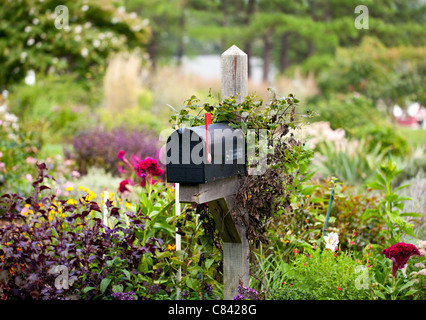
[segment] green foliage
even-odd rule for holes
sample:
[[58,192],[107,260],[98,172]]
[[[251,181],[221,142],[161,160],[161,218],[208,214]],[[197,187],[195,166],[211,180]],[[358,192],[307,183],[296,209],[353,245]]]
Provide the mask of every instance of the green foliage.
[[[416,288],[416,282],[403,275],[403,272],[398,272],[395,278],[392,277],[392,261],[382,255],[376,255],[372,269],[373,274],[372,279],[372,286],[374,294],[378,299],[385,300],[411,300],[414,295],[418,295],[418,291]],[[412,269],[413,271],[413,263],[410,258],[406,272],[408,275]]]
[[329,250],[319,251],[319,244],[315,250],[306,246],[303,253],[298,254],[296,258],[282,275],[282,287],[274,290],[272,295],[277,298],[285,298],[290,300],[301,299],[342,300],[359,300],[370,299],[370,293],[368,288],[357,288],[356,282],[358,277],[357,268],[362,265],[353,258],[349,252],[341,252],[335,253]]
[[359,141],[354,140],[346,142],[344,140],[339,146],[337,143],[325,141],[318,144],[317,148],[319,152],[324,158],[318,165],[318,171],[326,177],[335,176],[344,182],[353,185],[361,184],[369,181],[374,177],[374,173],[377,167],[384,159],[386,152],[385,150],[381,150],[381,144],[376,144],[372,150],[371,147],[366,139],[362,139]]
[[[66,3],[69,17],[65,20],[63,11],[54,12],[58,5],[63,5],[62,1],[52,0],[46,1],[26,0],[17,2],[8,0],[3,2],[0,14],[0,67],[3,71],[0,76],[0,88],[10,90],[13,85],[20,82],[26,75],[29,70],[34,70],[36,74],[46,74],[52,72],[60,74],[71,73],[81,80],[99,79],[105,69],[106,59],[111,52],[120,51],[123,47],[132,48],[139,47],[147,41],[147,29],[137,16],[133,17],[125,13],[121,13],[108,3],[96,0],[87,4],[81,0]],[[69,24],[68,29],[64,25],[67,19]]]
[[424,105],[425,99],[423,85],[423,81],[426,69],[424,64],[426,53],[424,47],[399,47],[387,48],[377,39],[365,37],[359,46],[345,49],[338,49],[333,66],[322,74],[319,80],[319,87],[325,94],[335,92],[346,93],[355,91],[360,93],[371,99],[375,102],[382,100],[389,109],[396,103],[401,106],[406,106],[408,102],[418,101]]
[[[308,101],[307,105],[316,112],[317,116],[311,118],[311,121],[326,121],[330,123],[330,127],[333,129],[343,128],[349,136],[356,136],[356,132],[358,128],[371,124],[379,124],[383,122],[383,114],[377,110],[372,102],[372,100],[362,95],[357,95],[353,94],[334,94],[327,97],[315,97]],[[307,111],[308,107],[305,107],[305,111]]]
[[20,193],[28,191],[28,181],[25,177],[25,173],[35,173],[34,169],[27,160],[36,157],[42,145],[41,140],[37,132],[31,128],[24,128],[16,116],[12,113],[7,112],[6,105],[0,106],[0,192],[8,191],[12,191]]
[[361,138],[364,137],[368,140],[368,149],[371,153],[375,148],[376,145],[380,145],[380,150],[385,151],[390,150],[393,156],[397,156],[406,157],[410,154],[410,146],[406,137],[399,130],[399,128],[386,122],[381,124],[369,125],[355,129],[355,133],[354,135]]
[[404,205],[404,201],[412,199],[408,197],[399,196],[396,192],[408,186],[407,184],[394,189],[392,183],[393,179],[402,171],[397,169],[396,164],[389,158],[387,162],[381,164],[376,174],[376,180],[366,185],[369,187],[380,192],[383,197],[377,209],[366,209],[363,215],[363,219],[364,221],[368,219],[376,220],[386,226],[380,234],[385,237],[382,246],[386,247],[401,241],[401,237],[405,234],[414,237],[413,229],[413,225],[407,222],[403,217],[421,217],[421,214],[413,212],[402,212]]
[[75,81],[72,76],[66,75],[48,75],[50,76],[39,78],[33,86],[23,84],[15,86],[13,91],[8,98],[8,103],[10,108],[20,119],[24,127],[36,127],[42,138],[45,143],[58,143],[71,136],[78,130],[88,127],[94,124],[95,120],[91,114],[91,106],[97,103],[100,97],[94,92],[88,94],[88,90],[78,82]]
[[344,129],[348,138],[364,139],[368,142],[366,146],[369,151],[373,152],[377,145],[380,145],[380,150],[382,151],[391,149],[394,156],[405,156],[410,152],[408,140],[401,130],[399,130],[383,112],[378,111],[371,98],[358,94],[350,93],[341,95],[331,94],[326,97],[314,97],[308,103],[304,110],[306,112],[315,110],[316,116],[310,118],[310,121],[326,121],[330,123],[330,127],[334,130],[340,128]]

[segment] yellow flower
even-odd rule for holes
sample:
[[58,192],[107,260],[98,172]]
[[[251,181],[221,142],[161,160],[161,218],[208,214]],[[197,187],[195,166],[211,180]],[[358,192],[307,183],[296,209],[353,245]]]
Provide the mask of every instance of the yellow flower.
[[172,251],[176,249],[176,245],[174,244],[172,245],[168,245],[167,249],[170,251]]
[[70,186],[69,185],[66,189],[66,191],[71,192],[74,188]]
[[77,201],[74,199],[69,199],[68,201],[67,199],[67,204],[72,205],[77,205]]
[[94,192],[89,190],[88,194],[87,194],[85,199],[88,203],[89,202],[96,198],[97,196]]

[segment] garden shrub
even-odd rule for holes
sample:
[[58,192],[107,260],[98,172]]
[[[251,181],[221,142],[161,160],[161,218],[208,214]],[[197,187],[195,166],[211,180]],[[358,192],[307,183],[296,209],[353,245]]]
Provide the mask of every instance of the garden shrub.
[[355,132],[358,128],[363,127],[372,123],[377,124],[383,121],[383,116],[381,112],[377,110],[370,99],[362,95],[356,96],[353,94],[339,95],[335,95],[324,98],[319,97],[319,96],[311,98],[311,101],[308,101],[305,111],[310,110],[315,111],[316,116],[311,118],[310,121],[324,121],[329,122],[332,129],[335,130],[339,128],[343,128],[347,132],[349,136],[353,136]]
[[[28,181],[25,177],[26,174],[35,172],[28,160],[36,157],[39,151],[42,146],[42,142],[38,134],[35,130],[30,130],[22,127],[22,125],[14,114],[7,111],[6,103],[0,107],[0,194],[6,190],[16,192],[27,192]],[[0,96],[0,103],[2,102]]]
[[100,128],[89,129],[80,131],[72,140],[72,150],[65,150],[65,155],[69,158],[75,160],[78,170],[82,174],[86,174],[91,166],[101,168],[115,175],[119,174],[118,166],[119,162],[117,155],[120,150],[124,150],[127,154],[135,154],[141,158],[150,157],[155,157],[158,149],[158,137],[146,129],[138,129],[128,130],[124,127],[111,129],[111,131]]
[[399,131],[395,128],[390,119],[376,108],[371,99],[361,95],[356,95],[352,93],[340,96],[332,96],[325,98],[314,97],[310,103],[308,103],[309,107],[305,107],[305,112],[310,111],[315,111],[315,116],[311,117],[309,121],[326,121],[330,123],[330,127],[335,130],[341,128],[345,130],[348,138],[355,139],[365,139],[367,142],[367,151],[373,151],[375,147],[380,144],[380,150],[387,152],[390,148],[393,155],[406,155],[409,151],[409,146],[407,138]]
[[291,270],[283,275],[282,288],[274,290],[272,294],[274,298],[285,298],[290,300],[303,299],[338,300],[359,300],[370,299],[370,293],[369,288],[365,289],[355,284],[359,275],[356,268],[362,265],[361,261],[357,261],[347,252],[334,251],[326,249],[321,252],[319,244],[315,249],[311,249],[305,248],[304,252],[299,254],[292,264]]

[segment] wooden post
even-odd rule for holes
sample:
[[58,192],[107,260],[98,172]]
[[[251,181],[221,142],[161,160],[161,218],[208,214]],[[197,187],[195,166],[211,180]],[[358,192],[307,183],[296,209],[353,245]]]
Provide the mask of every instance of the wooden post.
[[[234,220],[231,212],[235,202],[235,196],[239,189],[240,185],[240,180],[238,176],[232,176],[227,178],[211,181],[205,184],[191,185],[181,184],[179,188],[179,200],[183,203],[207,203],[212,214],[217,228],[222,239],[223,247],[223,262],[224,300],[232,300],[238,293],[238,286],[241,281],[244,286],[248,286],[249,282],[249,246],[246,234],[246,229],[243,223]],[[231,96],[237,96],[237,103],[241,103],[245,99],[248,94],[248,74],[247,70],[248,64],[247,54],[234,45],[222,54],[222,98],[225,99]],[[248,220],[246,212],[243,218]]]
[[233,45],[221,55],[221,60],[222,96],[223,100],[231,96],[237,96],[237,103],[241,103],[245,98],[248,94],[248,63],[247,54],[237,47],[238,46]]
[[[248,240],[246,236],[246,228],[242,225],[231,219],[230,223],[234,223],[233,228],[237,229],[240,239],[222,237],[223,249],[223,265],[224,287],[224,300],[230,300],[238,294],[238,285],[241,280],[244,286],[248,286],[249,278],[249,247]],[[247,54],[234,45],[227,50],[221,55],[222,61],[222,100],[232,96],[237,96],[236,101],[240,103],[245,100],[248,93],[248,63]],[[228,209],[226,213],[222,211],[222,215],[226,217],[232,215],[229,211],[232,207],[235,196],[234,194],[226,199]],[[216,216],[215,221],[219,220]],[[215,204],[213,207],[217,207]]]

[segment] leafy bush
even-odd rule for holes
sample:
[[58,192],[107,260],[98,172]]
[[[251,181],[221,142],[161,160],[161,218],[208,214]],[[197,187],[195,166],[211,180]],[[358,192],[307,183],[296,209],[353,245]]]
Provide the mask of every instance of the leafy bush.
[[[413,227],[416,222],[417,218],[421,218],[422,214],[414,212],[403,212],[404,206],[404,201],[411,200],[411,198],[398,195],[397,191],[401,190],[409,186],[407,184],[394,189],[392,185],[393,179],[402,171],[397,168],[396,163],[389,158],[387,162],[381,164],[376,174],[376,180],[368,184],[369,187],[380,192],[380,196],[384,197],[380,200],[379,206],[375,209],[366,209],[363,215],[363,220],[374,220],[385,226],[379,235],[384,237],[382,245],[385,246],[392,245],[401,241],[401,236],[408,235],[414,237]],[[406,217],[412,218],[410,222],[406,221]]]
[[406,155],[409,151],[409,144],[407,139],[404,134],[394,126],[389,118],[377,109],[371,100],[362,95],[346,94],[347,95],[337,96],[333,95],[326,98],[314,97],[309,104],[309,108],[305,107],[305,112],[309,111],[315,111],[316,116],[310,118],[310,121],[318,122],[319,121],[325,121],[330,123],[330,127],[335,130],[341,128],[345,130],[348,138],[363,140],[367,140],[366,149],[371,152],[375,149],[377,145],[380,145],[380,151],[385,151],[392,150],[392,155]]
[[376,109],[371,100],[361,95],[348,94],[346,95],[335,95],[324,98],[317,96],[308,101],[305,111],[309,110],[313,110],[317,115],[310,120],[313,121],[324,121],[329,122],[332,129],[343,128],[349,136],[353,136],[356,130],[361,127],[372,124],[377,124],[383,121],[383,114]]
[[119,160],[116,156],[120,150],[124,150],[126,153],[138,155],[141,158],[156,156],[158,138],[146,129],[133,130],[129,131],[124,127],[120,127],[109,131],[99,128],[84,130],[78,133],[72,140],[73,150],[66,150],[65,155],[69,158],[75,160],[78,167],[78,171],[83,174],[87,173],[91,166],[105,169],[108,172],[118,175],[118,168]]
[[19,192],[26,192],[26,186],[28,183],[24,173],[34,172],[28,160],[36,156],[41,148],[41,142],[37,134],[37,132],[23,129],[17,117],[12,113],[7,112],[6,105],[0,106],[0,192],[4,190]]
[[291,266],[290,270],[283,274],[282,288],[276,289],[272,292],[273,296],[279,299],[284,298],[291,300],[300,299],[343,300],[359,300],[370,299],[370,294],[369,289],[361,288],[357,287],[356,282],[358,276],[356,268],[360,266],[360,261],[356,261],[349,253],[339,251],[336,253],[330,250],[325,250],[321,252],[318,245],[316,249],[306,248],[303,253],[299,254]]
[[401,134],[397,128],[388,123],[381,123],[383,124],[369,125],[365,126],[354,129],[354,136],[359,138],[363,138],[367,139],[368,143],[368,151],[370,152],[374,151],[376,145],[380,145],[380,149],[384,151],[391,151],[392,155],[397,156],[407,156],[410,151],[410,147],[407,138]]

